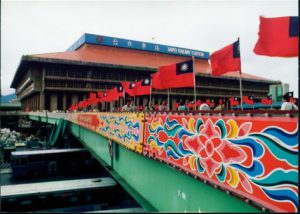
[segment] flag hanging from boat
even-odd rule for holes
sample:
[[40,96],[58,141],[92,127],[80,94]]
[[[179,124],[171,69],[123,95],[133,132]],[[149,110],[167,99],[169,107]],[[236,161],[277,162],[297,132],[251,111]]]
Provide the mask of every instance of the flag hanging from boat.
[[212,76],[219,76],[229,72],[240,71],[241,71],[240,49],[239,41],[238,39],[237,41],[232,44],[228,45],[225,47],[211,54],[210,59],[210,61],[212,69]]
[[193,64],[193,60],[190,60],[182,62],[165,66],[161,66],[158,68],[158,72],[152,75],[152,87],[156,89],[164,89],[175,88],[190,87],[194,87],[194,79]]
[[267,18],[260,16],[259,32],[258,33],[259,37],[254,49],[254,53],[258,55],[262,55],[274,57],[294,57],[298,56],[299,32],[299,17],[297,16],[275,17],[271,18]]

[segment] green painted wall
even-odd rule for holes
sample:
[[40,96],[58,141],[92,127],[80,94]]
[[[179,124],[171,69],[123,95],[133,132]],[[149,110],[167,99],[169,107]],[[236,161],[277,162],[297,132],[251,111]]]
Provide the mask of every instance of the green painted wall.
[[[75,124],[70,123],[70,130],[93,154],[103,165],[112,166],[113,169],[111,173],[118,182],[148,211],[178,211],[182,212],[186,211],[205,212],[259,212],[259,210],[236,198],[228,195],[224,192],[214,188],[176,170],[158,161],[153,160],[126,149],[118,144],[114,143],[114,154],[113,165],[111,165],[111,161],[108,148],[108,140],[96,133],[81,127]],[[148,205],[145,200],[149,203]]]
[[53,118],[47,117],[48,118],[44,117],[38,116],[29,115],[29,119],[43,122],[51,124],[55,124],[58,119],[57,118]]
[[71,123],[69,123],[69,127],[72,134],[76,137],[85,142],[82,142],[85,144],[86,148],[93,151],[94,155],[96,155],[104,161],[107,165],[111,166],[111,159],[109,154],[108,143],[108,139],[103,137],[100,135],[94,132],[88,130],[75,124]]

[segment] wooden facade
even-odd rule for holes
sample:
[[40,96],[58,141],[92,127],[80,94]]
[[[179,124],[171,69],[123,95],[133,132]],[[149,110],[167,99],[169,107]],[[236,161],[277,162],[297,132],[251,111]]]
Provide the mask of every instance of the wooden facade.
[[[34,111],[39,110],[65,110],[72,104],[78,103],[81,100],[87,98],[90,92],[94,92],[111,89],[118,83],[125,81],[134,81],[150,76],[151,73],[156,72],[156,69],[132,66],[126,66],[97,63],[79,62],[57,59],[47,59],[31,56],[23,56],[18,71],[13,80],[12,87],[16,89],[16,94],[22,105],[23,111],[27,108]],[[213,77],[208,74],[198,74],[196,76],[196,86],[197,99],[215,98],[213,99],[226,98],[234,96],[239,96],[239,79],[235,77]],[[251,95],[258,99],[267,96],[270,84],[281,84],[277,81],[273,81],[252,79],[243,79],[242,83],[244,96]],[[193,88],[183,88],[179,89],[170,89],[170,102],[173,109],[175,108],[175,103],[182,99],[185,101],[193,100]],[[158,105],[162,99],[167,99],[167,92],[164,90],[157,90],[153,89],[153,100]],[[135,99],[136,105],[144,105],[149,101],[149,96],[140,96]],[[124,105],[124,100],[120,98],[118,105]],[[104,106],[99,103],[99,108],[104,110]]]
[[[151,73],[156,72],[159,66],[172,64],[190,59],[190,57],[132,49],[117,47],[111,47],[101,44],[97,44],[98,41],[103,42],[103,40],[95,39],[95,44],[91,44],[90,38],[100,38],[96,35],[87,35],[85,33],[80,41],[82,43],[75,42],[75,48],[64,52],[23,56],[20,63],[13,80],[11,87],[16,89],[16,94],[22,105],[22,109],[37,110],[66,110],[71,104],[75,104],[84,99],[88,96],[90,92],[105,91],[114,87],[119,83],[123,81],[138,81],[146,77],[150,77]],[[197,99],[204,100],[208,98],[215,99],[239,96],[239,77],[236,71],[220,77],[212,77],[208,57],[204,58],[195,58],[194,68],[196,75],[196,89]],[[243,95],[248,96],[252,95],[256,98],[261,98],[267,96],[269,92],[269,86],[272,84],[281,84],[280,81],[274,81],[244,73],[242,75]],[[170,89],[170,98],[171,108],[175,110],[175,103],[180,100],[189,101],[194,99],[194,88]],[[156,104],[160,104],[162,99],[167,99],[167,90],[152,90],[153,99]],[[135,97],[135,105],[146,105],[150,96]],[[121,97],[117,105],[121,106],[125,103]],[[104,105],[98,105],[99,109],[104,110]]]

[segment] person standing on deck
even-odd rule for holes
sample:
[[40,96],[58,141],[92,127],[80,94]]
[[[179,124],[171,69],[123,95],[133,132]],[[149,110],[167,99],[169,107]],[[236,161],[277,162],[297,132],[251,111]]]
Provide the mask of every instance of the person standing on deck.
[[187,111],[188,109],[182,100],[181,100],[179,104],[178,111]]
[[281,106],[281,110],[298,110],[298,107],[293,103],[289,101],[290,97],[289,98],[288,93],[286,93],[283,97],[283,101]]
[[161,105],[159,107],[159,111],[169,111],[169,108],[165,100],[162,100]]

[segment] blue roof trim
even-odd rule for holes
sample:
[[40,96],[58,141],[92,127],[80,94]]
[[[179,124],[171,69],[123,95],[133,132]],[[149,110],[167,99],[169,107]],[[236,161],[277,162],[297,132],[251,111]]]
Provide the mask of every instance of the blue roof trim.
[[[276,108],[280,108],[282,103],[283,102],[273,102],[273,103],[269,105],[269,104],[254,103],[254,105],[244,104],[243,105],[243,109],[249,109],[264,108],[272,108],[270,107]],[[236,105],[238,106],[234,106],[233,109],[240,109],[240,105]]]
[[86,39],[86,34],[83,34],[80,38],[67,49],[67,51],[74,51],[80,47],[84,44],[86,40],[85,37]]
[[146,42],[131,40],[105,36],[90,34],[85,33],[76,42],[67,49],[67,51],[74,51],[76,50],[85,43],[92,44],[108,46],[115,47],[131,49],[146,51],[151,52],[160,53],[190,57],[194,56],[196,58],[208,60],[209,58],[209,52],[202,51],[191,49],[182,48],[178,47],[158,44]]

